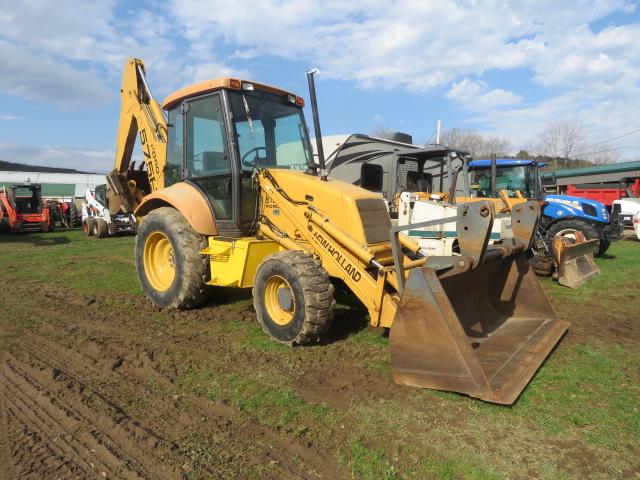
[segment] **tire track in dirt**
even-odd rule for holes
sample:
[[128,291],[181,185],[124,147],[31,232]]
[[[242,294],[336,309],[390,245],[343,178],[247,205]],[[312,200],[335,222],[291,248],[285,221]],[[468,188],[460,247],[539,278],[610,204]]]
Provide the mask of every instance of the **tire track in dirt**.
[[[0,480],[10,480],[14,478],[13,469],[13,464],[10,446],[10,436],[8,420],[8,416],[6,398],[6,387],[4,379],[1,375],[0,378],[0,467]],[[4,365],[6,353],[0,352],[0,365]]]
[[[256,466],[269,465],[269,473],[275,478],[335,478],[341,476],[330,464],[334,463],[294,439],[287,438],[278,433],[238,418],[238,412],[233,408],[208,402],[204,399],[194,398],[190,400],[188,411],[163,398],[145,384],[144,379],[153,378],[156,383],[171,385],[171,380],[156,370],[150,352],[140,351],[123,350],[109,342],[105,346],[92,341],[84,342],[77,350],[72,350],[37,334],[29,334],[21,342],[24,350],[28,350],[34,377],[43,372],[52,377],[62,381],[72,381],[77,386],[68,393],[80,398],[83,405],[74,405],[76,411],[86,407],[90,399],[95,397],[95,389],[82,384],[79,379],[86,378],[100,381],[100,391],[111,397],[118,397],[118,392],[111,392],[112,386],[128,387],[139,392],[152,402],[154,410],[163,411],[163,417],[172,419],[171,424],[163,424],[156,419],[149,419],[154,425],[156,439],[151,441],[165,444],[161,455],[154,456],[166,458],[173,465],[182,465],[185,459],[172,452],[169,443],[157,436],[162,434],[174,439],[179,432],[192,433],[222,438],[221,447],[226,450],[224,462],[245,462]],[[130,438],[121,434],[113,443],[121,447],[130,443]],[[141,442],[147,448],[150,439],[143,434],[135,435],[137,444]],[[117,431],[116,426],[111,425],[108,432]],[[119,408],[111,404],[107,408]],[[88,391],[93,393],[87,398]],[[154,476],[149,478],[163,478]]]
[[[9,354],[2,366],[2,374],[6,387],[5,401],[8,405],[9,423],[14,422],[21,427],[16,432],[40,440],[27,449],[12,452],[16,468],[29,475],[45,478],[53,466],[66,468],[76,476],[86,478],[99,477],[103,471],[110,477],[114,476],[127,479],[148,478],[174,478],[173,472],[146,455],[141,455],[138,441],[140,436],[131,420],[125,416],[116,419],[104,412],[113,409],[102,399],[73,378],[27,355],[24,361]],[[42,457],[38,463],[32,459]]]

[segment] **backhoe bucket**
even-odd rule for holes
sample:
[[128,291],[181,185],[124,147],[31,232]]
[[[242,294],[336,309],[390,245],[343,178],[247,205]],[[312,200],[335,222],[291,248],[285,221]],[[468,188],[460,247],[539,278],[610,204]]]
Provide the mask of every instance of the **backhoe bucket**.
[[586,241],[583,237],[576,236],[576,243],[572,243],[570,239],[561,237],[554,238],[553,247],[554,257],[558,267],[558,282],[563,285],[573,289],[577,289],[589,279],[602,273],[595,263],[593,253],[598,241],[595,239]]
[[[391,357],[394,381],[401,384],[461,393],[487,401],[502,404],[510,404],[514,402],[568,328],[569,323],[558,319],[527,260],[526,254],[522,251],[506,256],[490,248],[485,261],[474,268],[464,267],[463,271],[453,269],[439,277],[434,269],[427,267],[413,269],[407,279],[390,333]],[[463,266],[466,262],[461,260],[458,265]]]

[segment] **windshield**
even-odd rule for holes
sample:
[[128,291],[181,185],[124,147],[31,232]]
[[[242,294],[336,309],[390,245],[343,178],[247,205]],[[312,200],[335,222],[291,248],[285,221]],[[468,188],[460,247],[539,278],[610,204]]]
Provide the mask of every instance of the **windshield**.
[[242,92],[230,92],[229,96],[238,143],[238,147],[242,170],[252,170],[257,167],[284,168],[299,170],[305,170],[311,161],[310,145],[302,109],[289,103],[281,96],[260,91],[246,91]]
[[[509,197],[515,197],[516,191],[520,191],[523,196],[527,198],[533,198],[536,192],[535,183],[535,177],[526,166],[516,166],[512,167],[498,167],[496,177],[496,191],[506,190]],[[475,169],[470,171],[471,181],[472,188],[477,188],[477,197],[491,197],[491,168],[483,168],[481,169]]]

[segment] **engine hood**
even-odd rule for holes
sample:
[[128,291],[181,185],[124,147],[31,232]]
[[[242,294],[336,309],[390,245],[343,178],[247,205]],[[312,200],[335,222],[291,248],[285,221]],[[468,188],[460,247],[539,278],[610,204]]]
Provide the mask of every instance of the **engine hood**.
[[578,217],[595,221],[607,223],[609,220],[608,212],[604,204],[599,201],[566,195],[548,195],[543,199],[549,203],[545,207],[543,212],[545,216],[555,219],[570,217]]

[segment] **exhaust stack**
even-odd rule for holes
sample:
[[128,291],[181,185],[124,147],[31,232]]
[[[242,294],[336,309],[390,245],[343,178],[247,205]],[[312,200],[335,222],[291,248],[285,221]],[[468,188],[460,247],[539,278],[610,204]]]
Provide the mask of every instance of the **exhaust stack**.
[[322,142],[322,137],[319,117],[316,94],[314,75],[318,73],[317,68],[306,71],[311,102],[312,112],[318,157],[319,167],[321,179],[326,181],[327,177],[324,154]]

